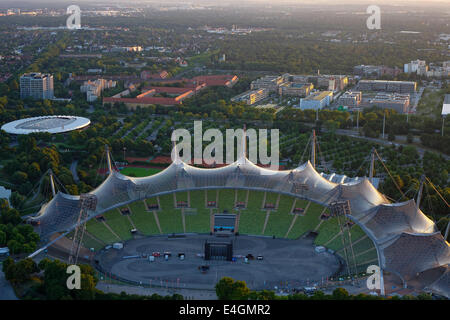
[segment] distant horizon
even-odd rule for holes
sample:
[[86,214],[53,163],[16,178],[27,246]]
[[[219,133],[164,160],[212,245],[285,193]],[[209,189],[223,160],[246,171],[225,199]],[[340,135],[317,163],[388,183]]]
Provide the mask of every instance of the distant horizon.
[[[243,5],[257,2],[270,4],[271,6],[284,5],[300,5],[305,4],[332,5],[332,6],[349,4],[354,5],[367,5],[371,4],[396,5],[428,5],[431,3],[440,5],[447,4],[449,5],[449,12],[450,10],[450,0],[341,0],[337,1],[333,0],[277,0],[275,4],[273,0],[191,0],[186,1],[176,0],[110,0],[105,2],[111,5],[119,4],[137,4],[141,3],[145,4],[154,3],[168,4],[172,3],[195,4],[193,5],[204,4],[230,4],[234,3]],[[53,3],[58,4],[65,3],[69,3],[73,4],[82,3],[101,4],[103,1],[83,0],[21,0],[17,1],[6,1],[4,2],[18,5],[31,4],[36,4],[40,3],[45,4]]]

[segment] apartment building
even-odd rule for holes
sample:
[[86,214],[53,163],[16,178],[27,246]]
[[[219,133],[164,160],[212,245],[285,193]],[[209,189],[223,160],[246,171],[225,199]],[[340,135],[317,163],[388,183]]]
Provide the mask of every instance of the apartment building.
[[97,100],[103,90],[108,88],[112,88],[116,86],[116,81],[103,79],[98,79],[94,81],[86,81],[80,86],[80,90],[82,93],[86,93],[86,98],[88,102],[93,102]]
[[35,73],[25,73],[20,78],[20,94],[21,98],[46,99],[54,99],[54,90],[53,75],[49,74]]

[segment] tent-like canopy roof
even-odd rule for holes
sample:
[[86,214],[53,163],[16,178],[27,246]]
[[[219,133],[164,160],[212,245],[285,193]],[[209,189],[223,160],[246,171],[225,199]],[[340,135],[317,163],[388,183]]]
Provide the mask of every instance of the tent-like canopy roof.
[[[177,159],[167,168],[161,172],[152,176],[140,178],[129,177],[112,170],[105,181],[97,188],[90,193],[97,196],[98,201],[96,210],[88,213],[90,218],[117,207],[139,200],[159,195],[181,191],[221,188],[248,189],[275,192],[306,199],[328,207],[332,201],[349,200],[351,208],[351,219],[363,229],[373,242],[377,250],[380,266],[384,269],[395,273],[404,279],[426,270],[450,264],[450,247],[437,230],[435,224],[420,211],[413,200],[402,203],[391,204],[371,183],[367,178],[352,179],[348,182],[333,182],[317,172],[309,161],[294,170],[274,171],[259,167],[249,161],[245,156],[241,156],[236,162],[220,168],[206,169],[191,166]],[[47,236],[58,231],[75,229],[80,208],[80,197],[67,195],[59,192],[51,201],[43,206],[38,214],[32,219],[40,222],[41,236]],[[297,188],[300,184],[304,188]]]

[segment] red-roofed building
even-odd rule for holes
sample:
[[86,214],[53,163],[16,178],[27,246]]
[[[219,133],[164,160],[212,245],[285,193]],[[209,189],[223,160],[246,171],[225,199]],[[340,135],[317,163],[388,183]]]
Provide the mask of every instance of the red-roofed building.
[[207,86],[224,86],[231,87],[235,85],[238,82],[239,78],[235,75],[207,75],[205,76],[199,76],[195,77],[190,81],[202,82],[206,83]]
[[134,109],[138,106],[145,107],[152,105],[172,106],[182,104],[183,100],[188,98],[195,94],[199,91],[209,86],[224,86],[231,87],[238,81],[238,77],[234,75],[209,75],[207,76],[198,76],[192,79],[186,79],[184,78],[179,80],[171,79],[161,79],[161,81],[149,81],[154,83],[159,82],[162,84],[167,84],[182,83],[183,87],[175,87],[153,86],[147,87],[143,89],[144,92],[134,98],[124,98],[117,95],[113,97],[107,97],[103,98],[103,104],[108,103],[124,103],[129,109]]
[[157,73],[152,73],[149,71],[142,71],[140,75],[141,79],[146,80],[152,79],[156,80],[160,80],[165,79],[170,75],[164,70],[161,71]]

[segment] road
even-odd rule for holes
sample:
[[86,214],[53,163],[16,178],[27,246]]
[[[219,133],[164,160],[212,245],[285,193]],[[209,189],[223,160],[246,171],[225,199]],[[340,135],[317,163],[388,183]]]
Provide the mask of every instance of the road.
[[0,300],[18,300],[18,299],[15,294],[13,289],[8,281],[5,279],[3,271],[1,271],[1,264],[0,267]]
[[104,282],[99,282],[96,288],[106,293],[115,293],[119,294],[123,291],[129,294],[133,294],[144,295],[149,296],[156,293],[163,296],[170,295],[176,293],[181,295],[187,300],[216,300],[217,298],[215,291],[210,290],[206,290],[184,289],[185,288],[177,289],[153,288],[146,288],[142,287],[125,285],[111,284]]
[[[336,129],[336,134],[349,136],[366,140],[375,142],[380,144],[387,145],[391,145],[393,144],[397,146],[401,145],[406,146],[408,146],[408,144],[401,143],[397,142],[392,142],[390,141],[377,138],[373,138],[362,136],[359,135],[358,132],[350,130],[338,129],[337,131]],[[423,157],[426,151],[437,152],[437,151],[428,150],[418,146],[414,145],[414,146],[418,152],[421,158]],[[440,153],[447,161],[450,160],[450,156]],[[326,130],[322,128],[323,131],[327,131]]]

